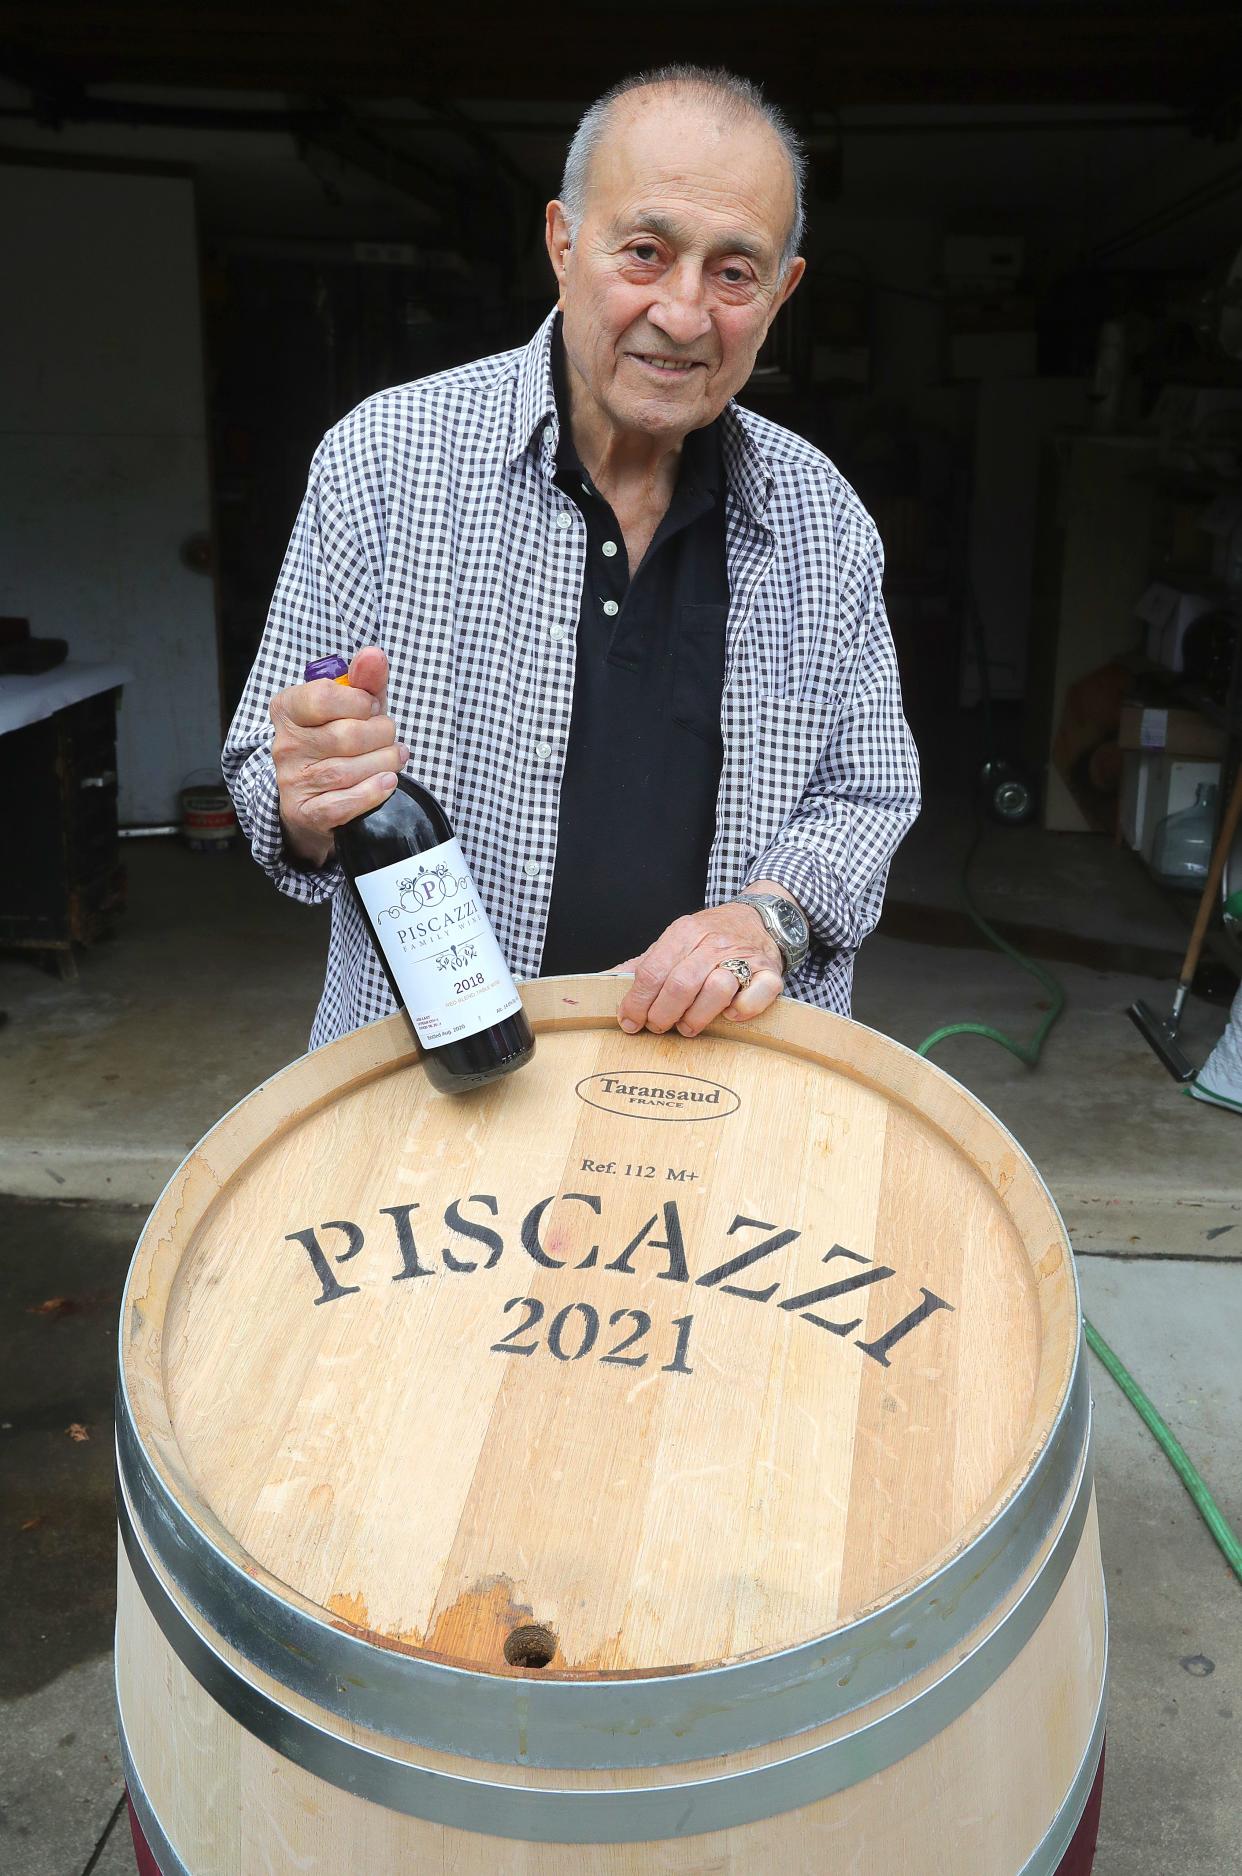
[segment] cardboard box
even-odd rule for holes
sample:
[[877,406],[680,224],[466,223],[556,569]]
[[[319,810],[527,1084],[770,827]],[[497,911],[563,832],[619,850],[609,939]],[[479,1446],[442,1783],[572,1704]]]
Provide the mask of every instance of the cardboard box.
[[1177,758],[1167,754],[1130,749],[1124,753],[1119,808],[1119,825],[1123,840],[1147,862],[1151,861],[1156,832],[1163,818],[1194,805],[1198,786],[1220,782],[1221,762]]
[[1118,822],[1121,838],[1132,851],[1141,851],[1143,838],[1148,824],[1149,809],[1148,804],[1153,757],[1133,750],[1122,753],[1122,777],[1118,808]]
[[1119,747],[1124,751],[1162,752],[1168,755],[1186,758],[1215,759],[1223,756],[1226,744],[1226,734],[1195,711],[1176,707],[1158,708],[1137,703],[1125,703],[1122,708],[1118,738]]

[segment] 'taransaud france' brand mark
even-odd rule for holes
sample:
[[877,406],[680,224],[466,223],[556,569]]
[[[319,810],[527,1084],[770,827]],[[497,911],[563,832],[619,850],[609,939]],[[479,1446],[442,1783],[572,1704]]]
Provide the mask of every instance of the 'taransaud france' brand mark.
[[623,1116],[670,1121],[692,1121],[724,1118],[739,1110],[741,1097],[727,1087],[702,1078],[679,1073],[644,1070],[619,1070],[614,1073],[597,1073],[578,1082],[575,1090],[581,1100],[594,1107]]

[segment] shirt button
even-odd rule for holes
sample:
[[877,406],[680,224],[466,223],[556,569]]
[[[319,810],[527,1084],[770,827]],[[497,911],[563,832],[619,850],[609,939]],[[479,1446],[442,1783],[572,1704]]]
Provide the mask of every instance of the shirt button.
[[551,757],[552,751],[552,746],[544,741],[536,745],[535,754],[542,760],[546,760]]
[[616,542],[609,540],[602,543],[602,552],[605,557],[612,558],[618,553],[618,546]]
[[571,527],[571,518],[568,513],[560,512],[556,518],[556,523],[557,527],[563,530]]
[[541,871],[540,863],[534,860],[529,860],[524,863],[523,870],[526,876],[530,878],[537,877]]
[[549,628],[548,636],[551,641],[555,642],[559,642],[566,637],[566,633],[565,629],[558,626],[553,626]]
[[550,423],[544,427],[542,434],[542,439],[544,443],[550,446],[554,445],[556,440],[556,433],[554,428]]
[[605,615],[611,618],[617,614],[619,610],[619,606],[617,602],[613,600],[608,600],[604,602],[602,609]]

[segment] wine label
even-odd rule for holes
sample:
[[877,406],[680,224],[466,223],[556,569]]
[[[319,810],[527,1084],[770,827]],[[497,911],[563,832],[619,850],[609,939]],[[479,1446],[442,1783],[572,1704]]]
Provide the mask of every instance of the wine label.
[[519,1012],[521,1001],[456,838],[398,863],[357,876],[354,883],[422,1046],[432,1048],[473,1035]]

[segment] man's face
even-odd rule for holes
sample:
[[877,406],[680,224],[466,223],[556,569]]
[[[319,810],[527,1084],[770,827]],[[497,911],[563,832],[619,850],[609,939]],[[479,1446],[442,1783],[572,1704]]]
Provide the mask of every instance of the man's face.
[[663,89],[621,101],[592,166],[586,211],[572,246],[559,202],[548,207],[548,245],[559,282],[565,348],[575,395],[584,395],[610,428],[671,442],[711,422],[747,380],[772,320],[804,271],[800,258],[780,273],[780,253],[793,217],[793,187],[788,163],[773,133],[759,120],[723,124],[707,103]]

